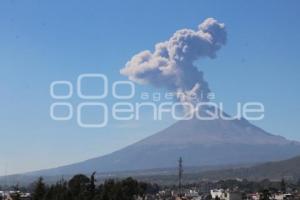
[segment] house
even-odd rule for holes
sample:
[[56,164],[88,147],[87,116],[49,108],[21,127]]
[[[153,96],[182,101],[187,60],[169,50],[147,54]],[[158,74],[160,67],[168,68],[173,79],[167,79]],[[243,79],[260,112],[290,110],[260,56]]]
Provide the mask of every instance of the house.
[[218,198],[222,200],[242,200],[242,196],[241,193],[227,190],[219,189],[215,189],[210,191],[212,198],[214,199]]
[[275,194],[273,198],[275,200],[289,200],[292,199],[290,200],[294,199],[294,196],[292,194],[288,193],[287,194],[279,193],[280,194]]
[[224,194],[225,191],[222,189],[214,189],[210,191],[210,193],[212,197],[212,199],[221,198],[223,198]]
[[260,196],[259,193],[250,193],[252,194],[247,194],[247,200],[259,200]]

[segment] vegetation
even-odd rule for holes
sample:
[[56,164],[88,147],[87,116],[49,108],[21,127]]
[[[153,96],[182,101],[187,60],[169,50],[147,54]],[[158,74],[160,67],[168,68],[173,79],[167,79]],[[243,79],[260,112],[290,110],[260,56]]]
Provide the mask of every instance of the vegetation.
[[102,184],[96,186],[95,172],[90,177],[80,174],[76,175],[68,181],[62,180],[53,185],[48,186],[44,183],[42,178],[40,178],[35,182],[34,187],[32,192],[33,196],[33,200],[133,200],[138,196],[143,198],[147,194],[153,194],[157,193],[159,189],[157,185],[153,184],[148,184],[143,182],[139,182],[131,178],[127,178],[123,180],[117,180],[111,179],[107,180]]
[[[160,194],[159,190],[164,191],[166,195],[173,191],[178,191],[178,185],[160,185],[152,184],[136,180],[132,178],[128,178],[121,180],[113,179],[109,179],[101,183],[97,183],[95,176],[95,172],[88,177],[82,174],[77,174],[67,181],[63,179],[54,184],[50,185],[45,184],[43,178],[39,178],[34,184],[29,186],[26,188],[21,188],[18,186],[11,186],[11,189],[15,191],[26,192],[30,192],[32,195],[32,200],[133,200],[138,198],[145,199],[146,195],[147,197]],[[194,190],[206,197],[203,199],[211,199],[209,193],[211,189],[221,188],[227,190],[238,191],[245,199],[247,194],[258,193],[261,200],[269,200],[271,195],[277,193],[292,193],[300,191],[300,180],[296,181],[286,180],[285,179],[274,181],[270,181],[268,178],[260,181],[250,181],[246,179],[226,179],[228,180],[212,181],[203,181],[199,180],[194,183],[184,183],[182,186],[183,190]],[[20,196],[16,192],[15,195],[10,197],[14,200],[19,200]]]

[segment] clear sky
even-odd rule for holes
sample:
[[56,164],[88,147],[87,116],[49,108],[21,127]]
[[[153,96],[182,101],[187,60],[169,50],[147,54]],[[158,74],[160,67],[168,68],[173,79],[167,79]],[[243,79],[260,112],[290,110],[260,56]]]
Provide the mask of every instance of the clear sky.
[[[266,111],[264,120],[254,123],[273,134],[279,134],[293,140],[300,140],[299,120],[300,116],[300,50],[300,22],[299,18],[300,2],[296,0],[263,1],[259,0],[243,1],[218,1],[212,0],[202,1],[198,0],[182,1],[161,0],[145,1],[132,0],[124,1],[70,1],[30,1],[5,0],[0,2],[0,89],[1,93],[0,106],[0,134],[1,138],[0,153],[0,174],[9,174],[63,165],[105,154],[121,148],[152,134],[174,123],[169,119],[153,122],[148,119],[146,114],[140,121],[133,121],[126,123],[111,122],[106,128],[96,129],[88,129],[77,127],[75,120],[64,122],[53,121],[49,116],[49,106],[53,101],[49,94],[49,85],[56,80],[68,80],[75,83],[77,76],[83,73],[103,73],[109,77],[109,81],[120,80],[128,80],[118,72],[134,54],[146,49],[153,50],[154,44],[168,39],[176,30],[184,28],[196,28],[206,17],[213,17],[226,24],[228,35],[227,44],[219,51],[216,59],[212,60],[206,59],[198,63],[200,69],[204,71],[205,78],[209,83],[211,89],[216,95],[218,100],[224,102],[226,112],[233,113],[236,101],[259,101],[264,103]],[[154,87],[137,85],[137,90],[156,92]],[[74,104],[80,102],[76,97],[68,101]],[[112,102],[109,97],[105,102]]]

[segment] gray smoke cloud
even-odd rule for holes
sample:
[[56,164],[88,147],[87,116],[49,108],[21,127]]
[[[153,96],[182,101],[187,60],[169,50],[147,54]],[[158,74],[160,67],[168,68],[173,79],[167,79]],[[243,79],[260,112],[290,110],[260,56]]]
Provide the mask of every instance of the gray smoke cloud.
[[195,103],[201,101],[207,101],[207,94],[210,90],[207,83],[204,79],[203,72],[198,69],[194,62],[202,58],[206,58],[207,57],[213,59],[216,57],[216,53],[226,42],[227,33],[224,24],[219,22],[213,18],[208,18],[200,24],[196,30],[188,29],[182,29],[175,32],[171,38],[164,42],[157,43],[153,52],[146,50],[135,55],[127,63],[125,67],[120,70],[121,74],[126,76],[133,81],[140,84],[150,84],[156,87],[165,88],[177,94],[179,94],[178,99],[183,102],[191,102]]

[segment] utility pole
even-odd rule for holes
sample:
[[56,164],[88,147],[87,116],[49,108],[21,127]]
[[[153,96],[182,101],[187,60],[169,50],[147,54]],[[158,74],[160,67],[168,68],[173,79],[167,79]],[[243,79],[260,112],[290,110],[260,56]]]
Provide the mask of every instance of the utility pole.
[[181,198],[182,194],[182,181],[183,167],[182,163],[183,161],[181,156],[178,161],[178,174],[179,178],[178,182],[179,181],[178,185],[179,189],[179,195]]

